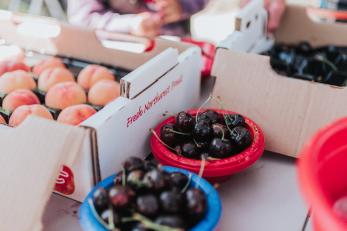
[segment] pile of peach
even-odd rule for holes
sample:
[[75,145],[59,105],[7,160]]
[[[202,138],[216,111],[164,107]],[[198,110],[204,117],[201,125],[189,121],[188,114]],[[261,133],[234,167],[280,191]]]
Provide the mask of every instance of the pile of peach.
[[[24,62],[16,60],[0,61],[0,94],[3,95],[2,108],[9,115],[8,124],[11,126],[17,126],[25,120],[28,115],[32,115],[41,117],[52,120],[54,116],[50,111],[55,111],[59,112],[56,121],[72,125],[77,125],[96,113],[95,108],[99,108],[104,106],[118,97],[120,93],[119,84],[115,81],[115,77],[110,70],[104,67],[96,65],[92,65],[86,66],[78,75],[76,80],[74,76],[66,67],[61,59],[55,57],[44,60],[32,67],[27,66]],[[0,115],[0,123],[6,124],[5,119]],[[40,103],[38,92],[44,96]]]

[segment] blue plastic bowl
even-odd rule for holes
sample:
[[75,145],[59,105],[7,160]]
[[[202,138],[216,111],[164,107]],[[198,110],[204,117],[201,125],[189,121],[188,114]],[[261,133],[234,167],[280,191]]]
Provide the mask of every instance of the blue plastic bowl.
[[[199,189],[203,191],[207,198],[207,211],[205,217],[194,227],[189,231],[209,231],[214,230],[218,223],[221,216],[221,211],[222,211],[220,198],[217,192],[213,186],[205,180],[201,178],[197,175],[188,171],[174,167],[164,166],[163,169],[167,172],[180,172],[186,175],[192,174],[191,181],[191,186],[195,186],[200,178]],[[80,223],[84,231],[107,231],[98,221],[95,217],[89,204],[87,200],[91,199],[94,192],[97,188],[102,187],[108,189],[113,185],[113,180],[116,175],[112,175],[101,182],[94,187],[94,188],[87,196],[80,208]]]

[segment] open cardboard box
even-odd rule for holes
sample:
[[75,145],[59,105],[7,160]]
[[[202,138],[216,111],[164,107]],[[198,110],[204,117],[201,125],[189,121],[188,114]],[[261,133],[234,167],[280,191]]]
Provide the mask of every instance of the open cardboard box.
[[[268,57],[256,54],[270,48],[273,42],[266,34],[266,12],[261,1],[254,1],[244,9],[236,19],[236,31],[220,44],[216,57],[212,73],[216,78],[216,84],[212,94],[221,98],[227,108],[248,116],[258,123],[263,129],[265,136],[267,150],[286,155],[296,157],[299,151],[308,140],[319,128],[336,119],[347,115],[347,108],[344,103],[347,98],[347,87],[336,87],[328,85],[300,80],[279,75],[272,70]],[[275,42],[294,43],[308,41],[314,46],[326,45],[330,44],[347,46],[347,27],[341,23],[326,24],[312,20],[309,16],[310,10],[299,6],[289,5],[286,11],[282,23],[274,36]]]
[[[149,129],[154,127],[159,122],[164,119],[162,114],[168,111],[174,113],[194,106],[198,103],[200,96],[200,75],[202,64],[201,52],[198,47],[162,39],[157,39],[151,43],[152,49],[148,51],[132,52],[123,49],[104,47],[105,42],[128,43],[136,45],[149,43],[147,39],[124,35],[102,32],[79,28],[49,19],[14,14],[7,12],[0,12],[0,37],[8,43],[15,44],[27,50],[52,55],[58,55],[76,58],[92,62],[106,64],[134,71],[121,79],[121,96],[84,122],[79,127],[84,132],[83,148],[76,153],[76,160],[72,162],[66,162],[56,182],[56,188],[61,193],[75,200],[82,201],[94,184],[119,170],[122,162],[129,156],[137,156],[144,157],[150,153],[149,139],[150,135]],[[25,131],[25,124],[30,127],[32,133],[45,129],[41,124],[42,118],[34,121],[30,120],[12,131],[14,133],[21,133]],[[41,140],[34,145],[43,145],[52,144],[52,149],[56,147],[54,138],[43,136]],[[27,147],[27,152],[35,156],[36,147]],[[54,122],[49,123],[55,123],[56,127],[65,126]],[[0,133],[0,138],[6,136],[6,133]],[[74,142],[75,138],[70,136],[70,142]],[[59,128],[55,132],[60,135]],[[30,28],[29,34],[25,27]]]

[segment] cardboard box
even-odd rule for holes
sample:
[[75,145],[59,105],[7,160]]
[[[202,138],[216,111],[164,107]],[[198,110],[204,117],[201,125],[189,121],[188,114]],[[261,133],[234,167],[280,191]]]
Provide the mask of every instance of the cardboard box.
[[[56,187],[67,196],[76,200],[82,201],[94,184],[119,170],[123,160],[130,156],[139,156],[144,157],[150,153],[149,139],[150,135],[149,129],[154,127],[159,121],[163,120],[163,113],[167,111],[174,113],[195,106],[200,97],[200,74],[202,66],[202,61],[200,49],[189,45],[161,39],[156,39],[152,50],[143,52],[132,52],[115,48],[106,48],[99,39],[110,42],[135,44],[148,43],[146,39],[131,36],[100,32],[96,35],[95,31],[76,27],[41,18],[15,15],[6,12],[0,15],[0,37],[7,42],[16,44],[26,49],[52,55],[58,55],[76,58],[93,62],[116,66],[134,71],[124,77],[121,81],[121,96],[84,122],[80,126],[84,133],[83,148],[77,155],[76,160],[71,164],[67,163],[63,168],[58,178]],[[42,144],[55,143],[53,139],[42,138]],[[28,25],[36,33],[23,33]],[[37,34],[35,30],[45,31],[45,35]],[[21,125],[14,131],[19,133],[23,130]],[[33,131],[41,129],[38,123]]]
[[[218,50],[212,73],[217,79],[213,94],[220,97],[227,108],[248,116],[258,123],[264,130],[267,150],[286,155],[296,157],[299,151],[308,140],[319,128],[336,119],[347,115],[347,109],[345,102],[347,91],[345,87],[340,88],[324,84],[300,80],[279,75],[272,70],[268,57],[255,54],[271,47],[273,41],[267,37],[265,29],[266,21],[266,13],[262,5],[262,1],[254,1],[237,17],[235,27],[237,31],[230,35],[226,40],[222,42]],[[313,46],[317,46],[330,44],[346,46],[347,27],[343,24],[338,23],[332,24],[326,24],[312,20],[309,16],[310,10],[299,6],[289,5],[286,11],[282,22],[274,37],[276,42],[293,43],[304,41],[309,41]]]

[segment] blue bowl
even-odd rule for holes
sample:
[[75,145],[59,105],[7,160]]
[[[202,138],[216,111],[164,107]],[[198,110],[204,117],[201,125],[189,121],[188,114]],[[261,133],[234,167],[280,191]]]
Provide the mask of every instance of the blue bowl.
[[[191,186],[195,186],[199,180],[199,186],[198,188],[204,192],[207,198],[207,211],[205,217],[194,227],[189,231],[209,231],[214,230],[218,223],[221,216],[221,211],[222,211],[220,198],[217,192],[213,186],[205,180],[201,178],[197,175],[188,171],[181,169],[173,167],[164,166],[163,169],[167,172],[180,172],[186,175],[192,174],[191,181]],[[116,177],[113,175],[104,180],[98,184],[94,188],[87,196],[80,208],[80,223],[84,231],[107,231],[99,222],[95,217],[91,208],[88,202],[89,199],[91,199],[94,192],[97,188],[102,187],[108,189],[113,185],[113,179]]]

